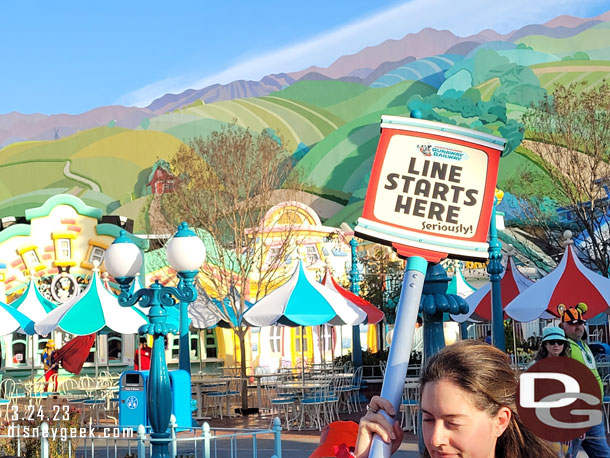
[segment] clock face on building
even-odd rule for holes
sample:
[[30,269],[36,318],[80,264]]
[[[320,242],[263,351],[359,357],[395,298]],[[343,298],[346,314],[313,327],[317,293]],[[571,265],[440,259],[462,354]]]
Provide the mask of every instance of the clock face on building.
[[77,281],[71,274],[62,274],[54,277],[51,283],[50,291],[53,299],[59,302],[66,302],[78,294],[79,288]]

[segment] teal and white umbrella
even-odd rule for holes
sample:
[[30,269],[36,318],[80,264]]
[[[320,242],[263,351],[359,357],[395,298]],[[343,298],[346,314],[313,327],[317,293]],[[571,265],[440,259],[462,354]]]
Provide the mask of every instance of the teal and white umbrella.
[[297,268],[289,280],[257,302],[243,314],[243,321],[252,326],[268,326],[279,324],[290,326],[316,326],[325,324],[354,326],[363,323],[367,318],[366,312],[337,292],[310,278],[303,267],[303,262],[299,261]]
[[17,299],[8,304],[36,323],[46,317],[57,305],[42,295],[36,285],[36,276],[31,276],[25,292]]
[[453,277],[447,288],[447,294],[451,294],[459,296],[465,298],[478,289],[468,283],[462,273],[462,269],[459,265],[455,265],[455,272]]
[[18,331],[30,335],[35,334],[34,323],[31,319],[16,309],[4,303],[0,302],[0,336],[8,335]]
[[[37,333],[35,329],[35,322],[39,321],[45,318],[49,312],[56,308],[56,304],[43,296],[40,292],[36,284],[36,275],[31,275],[26,291],[17,299],[8,305],[20,313],[26,316],[30,322],[27,328],[20,327],[16,332],[21,332],[32,336]],[[35,360],[36,350],[34,347],[34,342],[33,337],[29,337],[29,345],[31,349],[31,367],[32,377],[34,376],[35,368]]]
[[85,335],[108,330],[123,334],[138,333],[139,327],[149,322],[144,314],[133,307],[123,307],[119,305],[117,297],[105,288],[99,278],[99,269],[94,269],[92,279],[84,292],[50,312],[47,316],[35,324],[36,331],[41,335],[45,335],[58,328],[68,333],[76,335]]

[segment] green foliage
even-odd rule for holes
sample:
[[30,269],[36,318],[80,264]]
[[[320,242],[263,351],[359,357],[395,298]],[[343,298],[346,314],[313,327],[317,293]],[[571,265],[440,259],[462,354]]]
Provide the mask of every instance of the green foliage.
[[437,94],[426,97],[417,96],[411,99],[408,105],[410,110],[418,109],[422,112],[423,118],[455,125],[458,124],[457,118],[448,116],[442,112],[454,113],[464,120],[472,119],[472,121],[459,123],[461,126],[488,132],[497,132],[508,140],[505,155],[514,150],[522,142],[524,129],[522,125],[516,120],[507,120],[506,105],[506,100],[494,96],[490,101],[482,101],[477,97],[478,91],[469,93],[467,97],[463,97],[463,93],[454,90],[450,90],[441,95]]
[[576,51],[573,56],[566,56],[562,58],[562,61],[579,60],[590,60],[590,58],[589,54],[583,51]]
[[390,250],[380,246],[372,252],[361,257],[360,262],[364,269],[363,282],[362,280],[360,295],[365,299],[383,311],[386,316],[386,322],[390,324],[395,323],[396,313],[396,307],[400,295],[402,280],[404,273],[403,265],[402,261],[398,260]]
[[523,50],[533,50],[533,48],[529,46],[528,46],[524,43],[519,43],[516,47],[516,49]]
[[499,75],[501,85],[494,91],[494,97],[500,98],[506,102],[528,107],[543,100],[546,95],[546,90],[540,87],[540,83],[537,77],[529,67],[511,64]]
[[116,123],[116,120],[111,120],[107,125],[107,127],[111,128],[115,127]]
[[148,118],[144,118],[140,123],[140,127],[145,130],[147,130],[150,125],[150,119]]

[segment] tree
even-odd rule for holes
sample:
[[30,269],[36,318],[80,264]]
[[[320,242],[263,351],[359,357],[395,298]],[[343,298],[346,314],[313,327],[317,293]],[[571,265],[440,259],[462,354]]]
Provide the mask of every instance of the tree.
[[609,215],[608,182],[610,178],[609,154],[610,140],[610,85],[605,81],[591,89],[586,82],[572,84],[568,86],[557,86],[553,93],[528,111],[523,117],[530,140],[523,142],[533,160],[542,166],[556,184],[556,199],[551,200],[542,195],[536,180],[526,174],[519,177],[522,201],[531,231],[544,240],[549,251],[558,250],[563,232],[568,228],[577,236],[576,245],[584,262],[605,276],[609,276],[610,258],[610,239],[608,232]]
[[370,253],[362,257],[361,261],[364,268],[364,272],[360,295],[365,299],[379,308],[386,314],[386,322],[393,324],[396,316],[396,306],[400,297],[402,280],[404,273],[404,263],[396,257],[390,248],[379,245]]
[[289,273],[285,261],[296,247],[299,220],[296,214],[282,213],[268,227],[262,224],[263,217],[280,191],[280,200],[294,200],[294,190],[299,186],[286,183],[289,153],[284,150],[278,138],[266,131],[255,133],[233,124],[211,133],[207,138],[197,138],[181,148],[171,160],[172,171],[180,180],[174,191],[163,195],[161,202],[162,210],[167,219],[175,224],[184,220],[194,227],[202,229],[207,251],[206,263],[202,266],[200,276],[211,295],[222,301],[221,319],[231,326],[240,343],[242,387],[242,408],[247,409],[246,350],[245,338],[249,328],[230,317],[241,317],[246,309],[244,300],[256,301],[286,280]]

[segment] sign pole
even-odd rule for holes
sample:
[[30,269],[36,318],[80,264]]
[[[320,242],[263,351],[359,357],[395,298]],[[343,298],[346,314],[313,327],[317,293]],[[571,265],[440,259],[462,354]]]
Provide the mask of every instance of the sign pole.
[[[400,299],[397,308],[396,322],[381,394],[398,413],[407,371],[428,262],[437,263],[449,256],[460,258],[487,258],[487,234],[491,217],[499,159],[506,143],[504,139],[469,129],[420,119],[422,114],[414,110],[411,118],[382,115],[381,134],[363,208],[363,213],[354,231],[362,238],[391,245],[399,255],[407,259]],[[377,458],[389,458],[391,447],[375,435],[368,457]],[[391,425],[396,421],[381,411]]]
[[[380,396],[389,399],[398,415],[400,408],[405,379],[412,347],[413,338],[428,262],[423,257],[413,256],[407,259],[400,298],[398,304],[394,332],[387,363],[386,371]],[[389,457],[391,453],[390,444],[387,444],[376,435],[371,445],[369,457],[374,458]],[[385,418],[392,424],[396,421],[384,412],[380,411]]]

